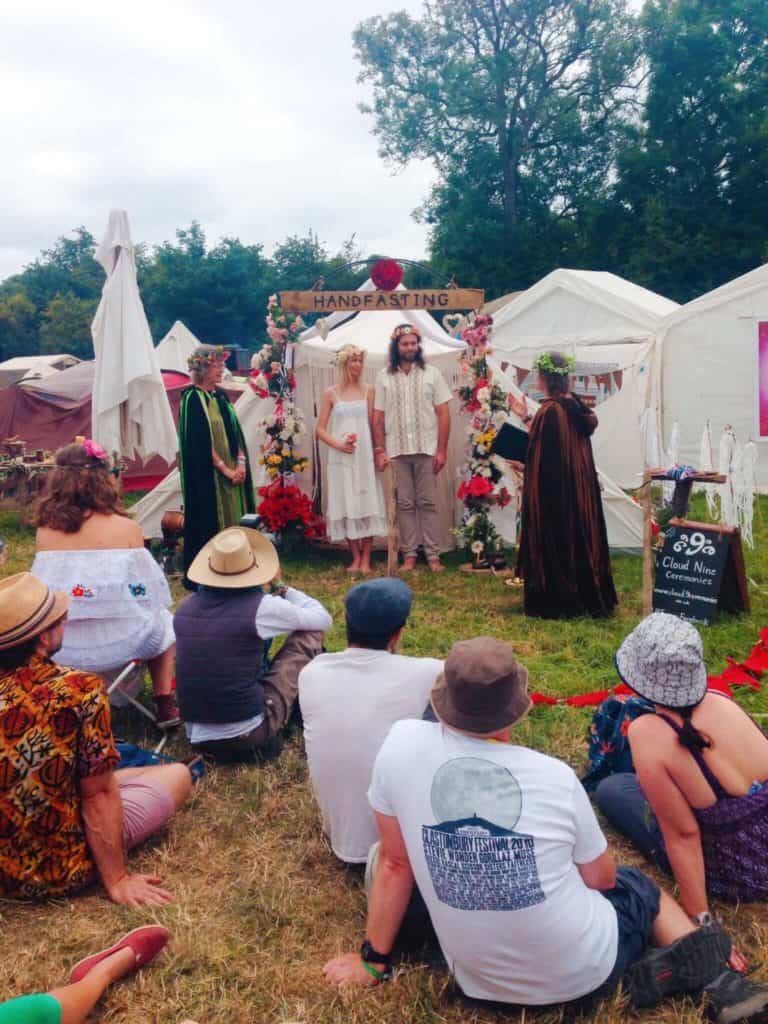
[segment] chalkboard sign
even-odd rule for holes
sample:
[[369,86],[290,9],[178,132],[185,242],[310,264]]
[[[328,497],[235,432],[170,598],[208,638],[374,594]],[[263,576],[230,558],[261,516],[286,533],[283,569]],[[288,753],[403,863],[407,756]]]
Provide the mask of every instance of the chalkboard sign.
[[742,612],[748,605],[740,536],[737,529],[673,519],[666,533],[663,549],[657,556],[653,603],[654,610],[668,612],[690,621],[705,624],[712,624],[717,608]]

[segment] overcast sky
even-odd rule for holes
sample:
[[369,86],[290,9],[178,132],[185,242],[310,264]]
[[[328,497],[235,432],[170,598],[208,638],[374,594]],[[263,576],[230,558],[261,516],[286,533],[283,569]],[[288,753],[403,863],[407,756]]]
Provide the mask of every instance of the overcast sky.
[[160,243],[197,218],[211,243],[226,235],[264,244],[268,252],[288,235],[314,229],[333,251],[354,231],[365,254],[374,251],[415,259],[425,255],[425,231],[410,215],[427,193],[432,176],[430,166],[416,163],[394,176],[377,154],[371,119],[356,110],[364,91],[355,81],[359,67],[353,56],[351,32],[362,18],[403,8],[418,14],[421,0],[160,0],[66,0],[3,0],[0,21],[0,105],[2,120],[0,175],[0,279],[18,271],[59,236],[82,224],[99,239],[112,207],[127,209],[135,242]]

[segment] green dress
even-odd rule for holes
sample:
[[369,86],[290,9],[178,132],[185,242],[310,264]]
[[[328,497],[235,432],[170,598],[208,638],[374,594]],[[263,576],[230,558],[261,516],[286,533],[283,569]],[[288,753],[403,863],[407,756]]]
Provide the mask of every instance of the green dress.
[[[193,385],[182,392],[179,419],[179,464],[184,510],[184,576],[193,559],[207,541],[222,529],[237,524],[244,514],[255,512],[255,499],[246,442],[234,408],[225,393],[219,389],[208,391]],[[236,468],[239,451],[246,457],[246,478],[244,484],[234,485],[213,467],[213,451],[230,468]]]

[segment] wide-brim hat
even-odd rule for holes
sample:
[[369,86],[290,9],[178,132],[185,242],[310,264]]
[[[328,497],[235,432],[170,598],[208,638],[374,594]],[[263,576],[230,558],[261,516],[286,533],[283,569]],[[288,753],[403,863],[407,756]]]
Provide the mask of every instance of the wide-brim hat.
[[526,668],[517,662],[511,644],[489,637],[479,637],[454,643],[444,665],[444,670],[437,678],[430,695],[431,704],[438,718],[452,728],[477,735],[491,735],[514,725],[526,715],[532,704],[528,691],[528,673]]
[[234,589],[258,586],[270,582],[277,576],[279,569],[279,559],[275,547],[263,534],[256,530],[244,527],[230,527],[217,534],[203,546],[188,569],[187,575],[192,582],[212,587]]
[[0,580],[0,650],[5,650],[19,645],[35,637],[65,615],[69,606],[69,597],[66,593],[52,590],[43,582],[29,572],[22,572]]
[[668,613],[655,612],[643,620],[625,639],[616,654],[616,668],[623,682],[642,697],[654,703],[671,708],[682,708],[694,706],[702,700],[707,690],[707,674],[700,635],[692,624]]

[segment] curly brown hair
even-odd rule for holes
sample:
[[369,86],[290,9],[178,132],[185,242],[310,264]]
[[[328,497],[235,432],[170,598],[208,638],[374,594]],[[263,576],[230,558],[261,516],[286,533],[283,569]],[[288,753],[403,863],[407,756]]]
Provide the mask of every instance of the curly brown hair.
[[93,513],[127,515],[113,477],[104,462],[89,454],[82,444],[77,443],[64,446],[56,453],[55,467],[48,475],[36,508],[35,525],[49,528],[70,534],[77,533],[85,520]]

